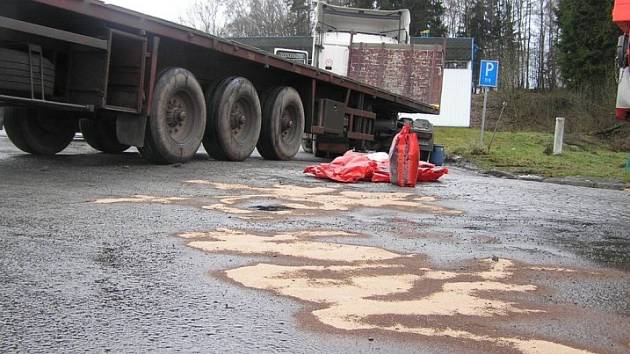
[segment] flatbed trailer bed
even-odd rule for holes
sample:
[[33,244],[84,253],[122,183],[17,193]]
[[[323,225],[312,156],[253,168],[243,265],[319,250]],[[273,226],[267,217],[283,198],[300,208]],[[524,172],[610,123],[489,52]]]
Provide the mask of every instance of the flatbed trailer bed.
[[146,159],[156,163],[174,163],[189,161],[202,143],[210,155],[217,159],[238,161],[247,158],[256,146],[265,158],[283,160],[293,158],[305,136],[313,141],[314,154],[340,153],[350,148],[383,150],[396,130],[399,112],[438,114],[437,107],[402,96],[309,66],[291,62],[254,48],[163,20],[94,0],[7,0],[0,2],[0,82],[0,104],[5,107],[5,130],[16,146],[27,152],[37,154],[53,154],[65,149],[76,131],[81,130],[89,144],[103,152],[116,153],[135,145]]

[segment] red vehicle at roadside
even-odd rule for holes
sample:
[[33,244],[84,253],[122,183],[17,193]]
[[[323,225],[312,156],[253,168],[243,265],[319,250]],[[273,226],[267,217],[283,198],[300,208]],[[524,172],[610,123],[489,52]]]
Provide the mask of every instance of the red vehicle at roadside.
[[[615,0],[615,4],[613,12],[613,20],[622,30],[625,33],[619,38],[617,52],[617,64],[620,68],[619,77],[619,82],[616,109],[616,116],[618,120],[630,122],[630,63],[629,65],[630,51],[629,41],[630,35],[630,0]],[[630,171],[630,158],[625,169]]]
[[630,122],[630,63],[629,65],[630,51],[629,41],[630,35],[630,0],[615,0],[613,15],[613,21],[620,27],[624,34],[618,38],[617,55],[616,61],[619,69],[619,80],[616,110],[616,116],[618,120]]

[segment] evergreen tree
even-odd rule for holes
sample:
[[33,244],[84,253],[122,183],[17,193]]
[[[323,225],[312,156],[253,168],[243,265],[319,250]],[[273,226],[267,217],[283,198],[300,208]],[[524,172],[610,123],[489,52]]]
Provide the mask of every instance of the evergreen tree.
[[410,10],[411,16],[411,36],[419,36],[424,31],[429,31],[430,35],[436,37],[440,37],[446,35],[446,28],[442,21],[445,11],[441,0],[380,0],[380,9],[398,9],[405,8]]
[[491,45],[491,24],[487,15],[485,3],[481,0],[474,0],[469,3],[469,7],[467,7],[463,17],[464,26],[463,31],[459,36],[474,38],[477,49],[473,64],[473,78],[477,78],[479,74],[480,59],[488,59],[488,50]]
[[611,64],[615,55],[616,42],[619,31],[614,25],[611,18],[613,0],[561,0],[557,12],[557,19],[560,30],[559,51],[559,64],[563,79],[568,87],[575,89],[591,89],[608,82],[615,73]]

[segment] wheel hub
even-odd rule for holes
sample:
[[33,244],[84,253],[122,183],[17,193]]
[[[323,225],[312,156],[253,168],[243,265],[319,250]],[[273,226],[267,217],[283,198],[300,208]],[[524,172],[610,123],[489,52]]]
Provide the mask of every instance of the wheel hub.
[[169,133],[172,135],[176,134],[182,128],[186,121],[188,116],[184,102],[178,97],[173,97],[168,103],[166,115],[167,119],[167,124],[169,128]]
[[189,96],[184,92],[178,92],[169,99],[165,108],[165,112],[166,128],[172,139],[180,143],[184,142],[189,136],[192,129],[194,129],[196,111]]
[[231,112],[230,117],[230,127],[232,130],[233,135],[239,135],[247,122],[247,118],[244,110],[241,103],[237,102],[234,106]]
[[296,126],[296,121],[297,119],[291,110],[290,111],[289,109],[284,112],[283,113],[281,121],[281,134],[283,138],[287,138],[291,136]]

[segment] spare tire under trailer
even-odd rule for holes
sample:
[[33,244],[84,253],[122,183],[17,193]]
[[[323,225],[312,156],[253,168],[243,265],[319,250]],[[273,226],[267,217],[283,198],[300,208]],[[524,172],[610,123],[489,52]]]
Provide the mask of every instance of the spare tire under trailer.
[[[12,92],[27,93],[33,93],[37,98],[41,98],[42,92],[42,75],[44,79],[43,87],[45,96],[52,96],[55,83],[55,66],[50,60],[36,55],[30,55],[26,52],[5,48],[0,48],[0,90]],[[43,67],[43,76],[41,71]]]

